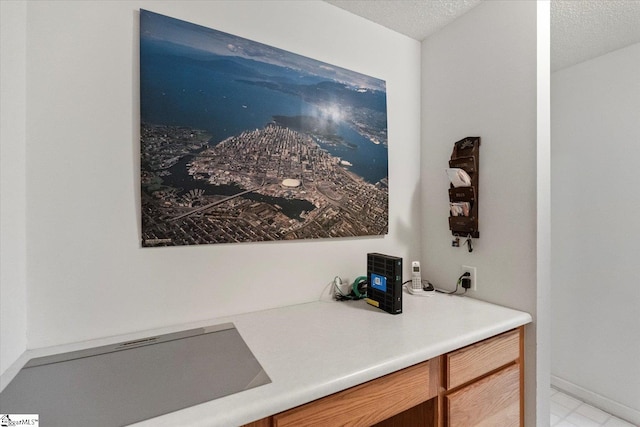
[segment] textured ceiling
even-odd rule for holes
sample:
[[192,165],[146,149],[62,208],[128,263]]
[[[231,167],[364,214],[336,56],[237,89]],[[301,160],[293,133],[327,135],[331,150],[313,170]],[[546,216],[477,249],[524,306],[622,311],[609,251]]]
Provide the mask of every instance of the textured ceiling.
[[626,0],[622,1],[606,0],[595,1],[589,0],[551,0],[551,67],[553,71],[564,68],[624,47],[640,42],[640,0]]
[[[621,48],[640,42],[640,0],[551,0],[551,67],[553,71],[570,66]],[[479,4],[481,0],[324,0],[329,3],[412,38],[421,41]]]
[[478,4],[481,0],[324,0],[327,2],[414,39],[421,41],[465,13]]

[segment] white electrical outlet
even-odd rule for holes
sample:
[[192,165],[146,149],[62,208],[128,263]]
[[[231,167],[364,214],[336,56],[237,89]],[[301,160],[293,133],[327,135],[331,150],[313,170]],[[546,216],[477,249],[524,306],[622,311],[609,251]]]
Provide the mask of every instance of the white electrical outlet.
[[470,290],[475,291],[477,291],[477,278],[476,267],[468,266],[463,265],[461,269],[461,274],[464,274],[465,272],[469,272],[470,274],[471,285]]

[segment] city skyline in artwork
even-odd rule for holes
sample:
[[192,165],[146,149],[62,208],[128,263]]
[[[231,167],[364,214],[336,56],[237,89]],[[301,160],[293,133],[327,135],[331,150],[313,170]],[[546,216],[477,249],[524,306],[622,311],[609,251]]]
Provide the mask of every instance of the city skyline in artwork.
[[388,149],[385,81],[236,36],[147,11],[140,10],[140,110],[142,247],[370,236],[388,234]]

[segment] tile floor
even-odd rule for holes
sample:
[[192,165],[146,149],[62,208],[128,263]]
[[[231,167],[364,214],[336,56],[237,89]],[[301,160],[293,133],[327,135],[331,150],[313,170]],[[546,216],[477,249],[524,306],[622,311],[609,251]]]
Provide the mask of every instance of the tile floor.
[[637,427],[632,424],[618,418],[568,395],[551,387],[551,406],[550,423],[550,427]]

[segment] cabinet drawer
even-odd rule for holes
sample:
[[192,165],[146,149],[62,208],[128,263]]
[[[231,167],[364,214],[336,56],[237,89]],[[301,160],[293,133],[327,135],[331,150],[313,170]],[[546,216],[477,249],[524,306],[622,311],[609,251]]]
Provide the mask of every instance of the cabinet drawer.
[[520,349],[520,330],[516,329],[450,353],[446,355],[447,372],[445,386],[448,390],[456,387],[519,359]]
[[436,396],[437,392],[437,374],[430,373],[431,363],[427,361],[326,397],[279,414],[273,417],[273,427],[298,426],[369,426],[402,412]]
[[516,427],[520,425],[520,364],[514,364],[489,376],[445,396],[446,413],[449,427]]

